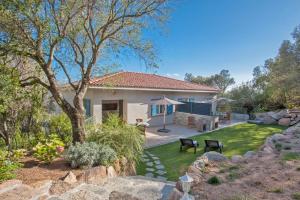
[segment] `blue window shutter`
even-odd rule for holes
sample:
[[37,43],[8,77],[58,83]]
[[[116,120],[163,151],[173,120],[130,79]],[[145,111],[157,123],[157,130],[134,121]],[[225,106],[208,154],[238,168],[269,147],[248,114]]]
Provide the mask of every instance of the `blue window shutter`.
[[151,116],[156,116],[157,114],[157,106],[155,105],[151,105]]
[[86,116],[89,117],[91,116],[91,100],[89,99],[84,99],[83,102]]
[[167,115],[169,115],[173,113],[173,105],[167,105]]

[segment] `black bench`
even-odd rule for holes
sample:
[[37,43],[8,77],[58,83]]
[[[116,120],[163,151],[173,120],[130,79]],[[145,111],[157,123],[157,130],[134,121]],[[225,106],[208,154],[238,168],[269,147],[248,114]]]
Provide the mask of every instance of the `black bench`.
[[181,138],[180,139],[181,144],[180,149],[181,152],[183,149],[184,146],[186,149],[190,148],[194,148],[194,152],[195,154],[198,146],[199,148],[199,146],[198,142],[191,139]]
[[206,152],[212,149],[214,150],[218,150],[221,154],[223,149],[223,144],[217,140],[205,140],[205,145],[204,152]]

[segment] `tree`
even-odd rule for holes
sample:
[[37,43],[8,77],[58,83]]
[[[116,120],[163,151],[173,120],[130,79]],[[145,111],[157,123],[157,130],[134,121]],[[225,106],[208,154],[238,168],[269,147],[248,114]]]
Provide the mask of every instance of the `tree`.
[[43,87],[42,89],[38,86],[32,86],[29,88],[25,88],[21,87],[19,81],[20,75],[19,70],[5,65],[1,62],[0,67],[0,123],[0,136],[4,141],[6,146],[11,150],[11,141],[14,136],[16,131],[21,127],[25,120],[33,117],[33,113],[36,109],[41,107],[42,103],[42,99]]
[[235,83],[234,78],[231,77],[229,71],[224,69],[218,74],[216,74],[208,77],[198,76],[194,76],[190,73],[186,73],[185,76],[185,80],[191,82],[199,84],[202,84],[210,86],[217,87],[221,90],[222,94],[224,93],[229,86],[234,84]]
[[[39,68],[43,71],[45,78],[44,80],[37,76],[29,76],[20,81],[22,86],[27,86],[35,84],[40,84],[51,93],[56,102],[69,117],[72,124],[73,142],[83,142],[85,138],[84,121],[85,116],[84,112],[83,99],[88,87],[93,71],[106,63],[112,54],[121,54],[130,49],[145,61],[146,66],[156,66],[155,61],[155,57],[151,43],[143,38],[142,30],[151,26],[164,21],[167,14],[167,0],[112,0],[108,1],[92,0],[31,0],[27,1],[7,0],[2,0],[0,8],[0,56],[18,56],[29,59],[35,62]],[[72,102],[67,101],[62,91],[67,88],[73,92],[74,96]],[[61,87],[59,76],[63,76],[67,79],[68,87]]]
[[222,69],[220,73],[213,76],[212,77],[213,81],[217,86],[220,90],[221,88],[222,93],[224,93],[229,86],[235,84],[235,80],[230,75],[229,70]]

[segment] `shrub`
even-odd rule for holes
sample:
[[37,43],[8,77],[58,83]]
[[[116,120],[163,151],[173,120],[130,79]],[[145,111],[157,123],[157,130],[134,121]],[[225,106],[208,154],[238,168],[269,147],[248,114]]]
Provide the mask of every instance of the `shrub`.
[[130,162],[134,162],[139,161],[140,157],[143,153],[144,138],[139,129],[135,126],[129,125],[125,123],[116,115],[110,114],[104,124],[96,126],[88,130],[87,131],[88,138],[87,139],[88,141],[106,145],[112,148],[116,152],[118,157],[125,157]]
[[6,180],[12,179],[16,177],[15,173],[14,173],[16,169],[20,168],[22,165],[16,161],[15,162],[16,156],[13,158],[11,158],[11,156],[12,154],[5,150],[0,150],[0,183]]
[[273,188],[269,190],[268,191],[268,192],[277,193],[283,193],[283,188]]
[[294,152],[291,152],[283,154],[282,159],[286,161],[293,160],[300,160],[300,153]]
[[69,162],[70,162],[72,168],[82,167],[87,166],[85,167],[90,167],[98,165],[104,165],[106,166],[113,163],[116,159],[116,154],[114,150],[109,147],[105,145],[101,145],[94,142],[85,142],[83,143],[76,143],[75,145],[71,145],[66,152],[64,156],[65,159]]
[[300,192],[297,192],[292,194],[292,199],[296,200],[300,200]]
[[50,134],[55,134],[59,136],[65,144],[70,145],[72,141],[72,128],[70,120],[67,116],[65,113],[57,115],[53,115],[50,117],[49,124],[49,128]]
[[277,151],[281,151],[282,147],[282,144],[278,143],[277,144],[276,142],[275,147],[277,150]]
[[41,140],[33,149],[34,153],[33,156],[39,160],[48,163],[52,162],[54,159],[59,157],[61,152],[61,148],[62,150],[64,146],[64,144],[60,138],[56,135],[50,135],[50,137],[46,139]]
[[212,176],[214,177],[209,178],[207,182],[208,183],[212,185],[217,185],[221,184],[221,182],[219,178],[216,176]]

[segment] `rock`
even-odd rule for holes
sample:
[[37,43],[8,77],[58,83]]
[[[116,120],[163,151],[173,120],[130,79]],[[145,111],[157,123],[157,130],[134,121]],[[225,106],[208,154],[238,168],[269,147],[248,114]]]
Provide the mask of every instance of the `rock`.
[[0,193],[2,193],[12,189],[21,185],[22,183],[22,181],[21,180],[11,179],[13,180],[9,180],[4,182],[0,184]]
[[175,187],[178,191],[183,192],[182,185],[183,184],[179,181],[177,181]]
[[59,195],[64,193],[73,188],[73,186],[69,183],[65,182],[61,180],[57,180],[59,181],[54,181],[51,186],[49,190],[49,193],[52,195]]
[[138,198],[126,193],[116,191],[112,191],[109,196],[109,200],[140,200],[142,199]]
[[81,190],[78,191],[73,193],[69,195],[67,199],[70,200],[97,200],[101,199],[101,197],[91,191]]
[[287,113],[287,110],[282,110],[278,112],[273,112],[268,114],[273,118],[278,121],[279,120],[284,117]]
[[121,165],[120,160],[116,160],[114,163],[114,168],[117,174],[121,174]]
[[290,125],[293,125],[297,124],[299,121],[300,123],[300,115],[297,115],[299,116],[295,118],[293,122],[293,124],[292,123],[292,121]]
[[78,175],[78,180],[84,182],[94,184],[100,184],[106,181],[107,176],[106,167],[104,166],[97,166],[99,167],[94,167],[87,170],[82,174],[79,177]]
[[231,161],[235,163],[237,163],[243,161],[244,157],[243,159],[243,156],[239,155],[234,155],[233,157],[232,155]]
[[63,177],[62,178],[63,181],[71,184],[77,182],[76,176],[70,171]]
[[276,141],[280,141],[285,139],[285,135],[281,134],[273,134],[275,135],[271,136],[271,140],[274,141],[275,140]]
[[148,173],[146,173],[145,176],[148,177],[153,178],[154,176],[154,174],[150,172]]
[[12,189],[0,194],[0,199],[11,200],[18,200],[31,199],[35,197],[36,195],[36,194],[35,190],[31,187],[27,185],[22,184]]
[[117,174],[115,170],[112,166],[109,166],[107,169],[107,176],[108,178],[112,178],[117,177]]
[[183,192],[179,191],[178,189],[174,188],[169,197],[168,200],[180,200],[183,196]]
[[189,165],[188,171],[187,169],[188,173],[199,173],[197,174],[201,173],[200,169],[199,169],[193,165],[191,165],[190,167]]
[[266,146],[262,148],[263,153],[269,154],[274,153],[274,152],[273,148],[269,146]]
[[253,151],[248,151],[244,154],[244,158],[248,159],[254,156],[255,154],[255,152]]
[[291,121],[291,119],[289,118],[281,118],[278,122],[279,125],[285,126],[289,126]]
[[206,156],[209,162],[210,161],[215,161],[220,162],[228,160],[229,159],[225,156],[217,152],[211,151],[212,152],[207,152],[202,155],[205,156]]
[[262,120],[264,124],[277,124],[277,120],[272,117],[268,115],[265,115],[264,119],[263,117]]

